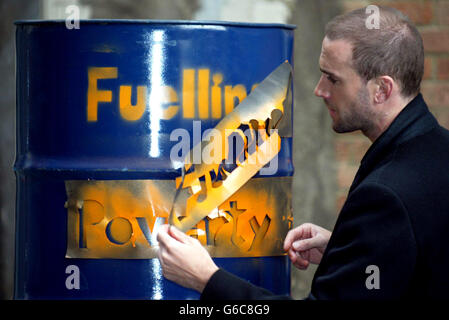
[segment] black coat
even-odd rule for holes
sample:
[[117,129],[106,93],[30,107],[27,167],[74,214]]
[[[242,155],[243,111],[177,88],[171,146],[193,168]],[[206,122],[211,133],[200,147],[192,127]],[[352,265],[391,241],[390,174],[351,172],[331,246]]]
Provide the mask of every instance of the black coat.
[[[374,142],[365,155],[351,187],[346,201],[340,213],[322,260],[315,274],[308,299],[372,299],[449,298],[449,131],[441,127],[429,111],[420,93],[401,112],[386,131]],[[266,299],[287,298],[273,295],[265,289],[259,288],[221,269],[212,276],[201,296],[202,299]],[[373,265],[378,268],[379,289],[368,289],[366,282],[373,284],[373,272],[366,267]]]

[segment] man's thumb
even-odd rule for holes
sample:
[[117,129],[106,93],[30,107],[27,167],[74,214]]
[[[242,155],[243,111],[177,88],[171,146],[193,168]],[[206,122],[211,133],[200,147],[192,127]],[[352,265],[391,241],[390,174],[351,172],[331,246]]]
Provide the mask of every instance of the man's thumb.
[[186,234],[175,227],[170,225],[168,231],[171,236],[180,242],[185,243],[191,243],[192,238],[191,240],[190,236],[186,235]]
[[318,237],[314,237],[312,238],[299,240],[294,242],[292,245],[295,250],[298,251],[304,251],[309,250],[314,248],[318,248],[323,246],[323,240]]

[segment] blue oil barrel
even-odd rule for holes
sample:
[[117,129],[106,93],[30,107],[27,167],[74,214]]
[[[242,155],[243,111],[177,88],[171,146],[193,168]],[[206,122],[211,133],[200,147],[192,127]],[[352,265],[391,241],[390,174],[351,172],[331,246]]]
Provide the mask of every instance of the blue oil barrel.
[[[163,278],[158,260],[154,258],[154,253],[142,247],[146,236],[149,245],[153,244],[145,231],[147,220],[136,216],[132,223],[130,217],[119,214],[113,221],[97,220],[80,213],[87,209],[88,199],[78,192],[74,199],[81,199],[81,203],[71,203],[70,187],[111,191],[116,185],[133,195],[133,181],[156,188],[166,202],[157,209],[158,201],[153,191],[148,193],[153,210],[168,210],[164,192],[172,186],[163,182],[172,181],[181,175],[181,169],[170,160],[170,151],[176,142],[169,138],[172,131],[182,128],[194,136],[194,120],[201,124],[201,131],[212,128],[280,64],[287,60],[292,64],[294,25],[182,21],[82,20],[79,29],[68,29],[63,21],[16,21],[17,75],[17,147],[15,169],[17,180],[16,219],[15,299],[198,299],[199,293],[181,287]],[[290,267],[286,255],[258,256],[227,256],[214,258],[217,265],[277,294],[290,294]],[[291,210],[292,140],[291,136],[282,137],[278,169],[267,192],[276,189],[276,182],[283,181],[284,191],[276,196],[286,211]],[[94,231],[101,227],[97,237],[108,240],[111,251],[101,251],[102,241],[96,243]],[[107,204],[92,200],[88,206],[93,212],[106,210]],[[116,230],[133,230],[128,237],[110,236]],[[253,179],[264,187],[266,178],[256,175]],[[253,219],[250,227],[261,228],[262,220]],[[244,205],[235,202],[229,208],[243,210]],[[126,212],[129,202],[124,201],[123,207],[116,212]],[[76,216],[70,221],[71,207]],[[244,243],[244,238],[240,237],[236,244]],[[133,255],[135,248],[142,250]],[[259,195],[254,194],[254,203]],[[119,195],[110,198],[121,199]]]

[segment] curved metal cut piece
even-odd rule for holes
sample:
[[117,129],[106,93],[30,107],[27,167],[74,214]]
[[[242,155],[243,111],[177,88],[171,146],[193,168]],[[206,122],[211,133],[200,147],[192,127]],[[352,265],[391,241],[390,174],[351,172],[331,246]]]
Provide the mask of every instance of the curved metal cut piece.
[[[172,209],[169,219],[169,223],[186,232],[216,209],[247,182],[280,152],[280,137],[277,131],[277,127],[281,121],[284,111],[283,103],[287,96],[292,76],[292,69],[290,64],[286,61],[279,66],[269,75],[231,112],[218,123],[214,129],[204,136],[201,142],[192,148],[185,158],[185,163],[184,167],[186,174],[176,178],[176,185],[178,189],[190,188],[191,196],[187,199],[185,216],[177,216]],[[232,134],[239,130],[243,126],[247,126],[256,133],[258,142],[254,146],[254,152],[245,151],[246,159],[241,163],[237,162],[237,167],[230,172],[223,169],[223,164],[228,152],[228,140]],[[195,165],[193,159],[200,159],[205,149],[214,149],[219,155],[211,163],[201,162]],[[216,177],[221,174],[223,180],[218,183],[213,183],[211,173]],[[178,199],[176,196],[173,207]]]

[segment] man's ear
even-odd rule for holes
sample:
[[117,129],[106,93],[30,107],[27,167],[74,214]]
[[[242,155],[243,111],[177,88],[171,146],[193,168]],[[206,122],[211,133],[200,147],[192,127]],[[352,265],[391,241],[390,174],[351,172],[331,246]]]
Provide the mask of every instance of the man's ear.
[[394,85],[394,80],[389,76],[380,76],[375,79],[376,88],[374,94],[374,102],[377,104],[381,104],[387,101],[390,97],[392,93]]

